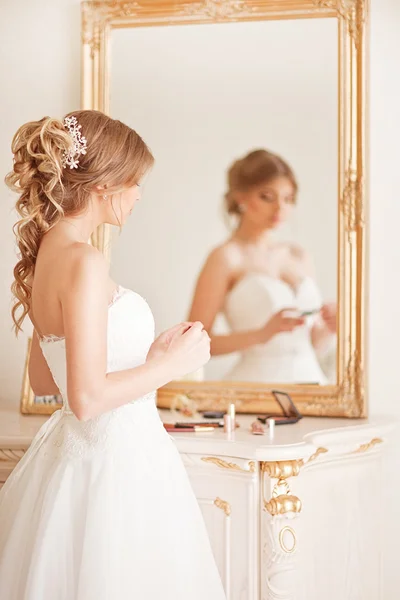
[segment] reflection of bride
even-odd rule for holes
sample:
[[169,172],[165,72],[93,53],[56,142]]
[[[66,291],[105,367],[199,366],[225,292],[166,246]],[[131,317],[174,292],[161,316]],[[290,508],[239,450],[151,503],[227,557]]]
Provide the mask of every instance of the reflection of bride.
[[[224,379],[242,381],[294,383],[327,383],[328,379],[321,367],[318,356],[334,345],[336,329],[336,304],[323,304],[320,293],[315,281],[311,261],[304,249],[294,244],[272,242],[271,232],[290,217],[296,202],[297,184],[294,174],[286,162],[279,157],[264,150],[256,150],[234,163],[228,171],[228,190],[225,196],[225,204],[228,214],[237,218],[237,226],[231,237],[210,253],[198,279],[189,319],[201,321],[211,336],[211,351],[213,356],[239,352],[240,359]],[[213,335],[213,326],[218,312],[223,312],[231,330],[228,335]],[[303,313],[315,311],[311,316]]]

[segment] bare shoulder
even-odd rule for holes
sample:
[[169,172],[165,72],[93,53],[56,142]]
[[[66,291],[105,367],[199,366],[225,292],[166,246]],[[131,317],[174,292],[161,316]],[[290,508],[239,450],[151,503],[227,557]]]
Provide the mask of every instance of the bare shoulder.
[[228,240],[228,241],[220,245],[213,249],[208,258],[208,262],[214,265],[217,265],[224,268],[229,272],[237,270],[243,262],[243,254],[238,243],[233,240]]
[[63,278],[64,282],[64,289],[70,289],[70,287],[80,283],[84,280],[91,284],[93,281],[104,282],[108,281],[108,264],[103,254],[91,245],[84,243],[75,243],[62,251],[64,256],[60,256],[61,261],[65,267],[65,273]]
[[64,251],[68,256],[69,261],[72,267],[75,268],[87,269],[92,268],[104,271],[108,271],[108,264],[103,254],[93,246],[85,243],[74,243],[66,249]]

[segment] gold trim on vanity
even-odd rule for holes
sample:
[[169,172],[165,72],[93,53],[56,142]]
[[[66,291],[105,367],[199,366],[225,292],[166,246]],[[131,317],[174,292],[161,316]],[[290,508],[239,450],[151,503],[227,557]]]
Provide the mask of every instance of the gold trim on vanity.
[[254,461],[250,461],[248,464],[248,469],[244,469],[235,463],[228,462],[218,457],[202,457],[201,460],[207,463],[211,463],[221,468],[236,471],[248,473],[250,472],[253,473],[256,471],[256,466]]
[[261,463],[261,470],[266,473],[271,479],[285,480],[290,477],[297,476],[305,465],[317,459],[320,455],[328,452],[328,449],[320,446],[307,460],[301,459],[286,461],[264,462]]
[[303,464],[303,460],[293,460],[291,461],[263,462],[261,464],[261,471],[267,474],[270,478],[274,479],[283,480],[298,475]]
[[227,517],[229,517],[231,513],[231,508],[230,504],[226,501],[222,500],[221,498],[217,497],[214,501],[215,506],[223,511]]
[[[328,452],[328,448],[320,447],[306,460],[302,459],[286,461],[264,462],[260,462],[261,476],[262,495],[264,507],[272,516],[281,515],[289,513],[299,513],[301,510],[301,503],[300,499],[292,495],[290,487],[287,479],[298,476],[303,467],[316,460],[319,456]],[[358,454],[367,452],[383,442],[383,439],[376,437],[369,442],[361,444],[358,448],[347,454]],[[273,487],[271,500],[267,501],[265,497],[265,475],[277,480]]]
[[313,461],[319,457],[320,455],[328,452],[328,449],[327,449],[323,447],[319,447],[308,459],[305,464],[303,460],[303,465]]
[[[281,547],[282,550],[286,553],[290,554],[294,552],[296,548],[297,543],[296,536],[294,530],[290,527],[285,525],[279,533],[279,543]],[[292,536],[293,542],[291,547],[290,548],[285,544],[285,540],[284,539],[285,533],[290,533]]]
[[[261,479],[262,495],[264,508],[273,516],[282,515],[290,513],[297,514],[301,512],[302,505],[300,499],[292,494],[287,479],[294,477],[299,475],[301,469],[306,465],[315,460],[321,455],[327,453],[327,449],[323,447],[319,447],[307,460],[302,459],[283,461],[261,462],[260,466],[262,475]],[[267,501],[265,497],[265,473],[272,479],[278,479],[273,487],[271,500]]]
[[[289,461],[281,464],[286,465],[286,469],[280,466],[279,462],[271,463],[265,462],[261,464],[261,480],[262,500],[264,508],[271,516],[285,515],[290,513],[297,514],[301,512],[302,505],[300,499],[292,494],[290,488],[287,478],[298,475],[300,470],[297,463],[301,461]],[[272,497],[267,501],[265,495],[265,477],[266,473],[272,479],[277,479],[272,491]],[[296,464],[296,469],[292,470],[293,464]]]
[[264,498],[264,506],[267,511],[273,516],[289,514],[289,513],[296,514],[300,513],[302,508],[302,504],[299,498],[291,494],[282,494],[272,498],[267,502]]
[[377,445],[383,443],[383,440],[380,438],[373,438],[370,442],[363,444],[362,444],[355,450],[351,453],[363,453],[368,451],[373,448]]

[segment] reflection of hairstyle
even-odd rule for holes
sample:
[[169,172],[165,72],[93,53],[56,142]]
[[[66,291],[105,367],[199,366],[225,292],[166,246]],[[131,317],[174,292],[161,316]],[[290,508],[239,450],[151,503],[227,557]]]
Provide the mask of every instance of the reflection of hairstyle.
[[237,198],[237,192],[245,192],[256,186],[264,184],[278,177],[286,177],[292,184],[296,195],[298,187],[295,176],[291,168],[283,159],[276,155],[263,149],[259,149],[251,152],[241,159],[234,162],[229,169],[227,177],[228,181],[228,189],[225,195],[225,207],[229,215],[241,215],[240,207]]
[[[87,153],[79,157],[78,168],[63,168],[64,156],[71,151],[74,141],[62,121],[48,117],[21,126],[15,135],[12,144],[14,159],[13,169],[6,177],[6,184],[21,195],[16,204],[17,211],[21,218],[14,227],[21,258],[15,266],[12,289],[15,299],[12,315],[16,332],[20,332],[22,323],[30,309],[31,291],[31,281],[41,240],[45,232],[52,228],[64,215],[78,214],[87,207],[90,195],[96,186],[107,187],[107,192],[113,192],[136,185],[152,164],[154,159],[141,137],[128,126],[97,111],[85,110],[72,113],[68,116],[75,116],[87,141]],[[21,315],[16,313],[22,308]]]

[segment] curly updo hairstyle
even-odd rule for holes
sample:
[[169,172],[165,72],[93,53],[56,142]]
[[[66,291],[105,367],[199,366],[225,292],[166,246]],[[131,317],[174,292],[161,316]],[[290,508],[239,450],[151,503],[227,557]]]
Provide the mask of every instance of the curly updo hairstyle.
[[81,127],[81,133],[87,140],[86,154],[80,155],[78,168],[63,167],[63,158],[73,147],[73,138],[62,120],[49,117],[27,123],[19,128],[12,141],[12,151],[14,155],[13,169],[5,178],[6,184],[20,195],[15,205],[20,218],[14,227],[20,258],[14,269],[14,279],[12,290],[15,300],[12,310],[12,316],[16,333],[20,331],[31,304],[32,280],[39,248],[43,235],[48,231],[64,216],[79,214],[86,209],[91,194],[96,187],[106,187],[110,193],[136,185],[153,163],[153,156],[141,137],[128,126],[98,111],[84,110],[70,113],[67,117],[75,117]]

